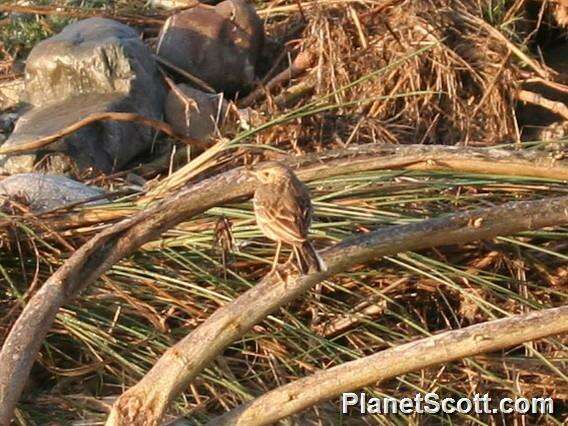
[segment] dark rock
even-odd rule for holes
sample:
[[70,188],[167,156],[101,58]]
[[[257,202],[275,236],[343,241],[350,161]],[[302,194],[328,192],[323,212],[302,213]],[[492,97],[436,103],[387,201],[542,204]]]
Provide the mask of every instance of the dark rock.
[[0,114],[0,133],[4,135],[10,134],[13,130],[15,124],[19,118],[20,114],[15,112]]
[[176,90],[172,90],[167,97],[165,107],[165,116],[166,120],[174,129],[178,133],[183,134],[191,138],[201,141],[205,144],[215,130],[221,126],[227,110],[227,103],[221,95],[208,94],[190,87],[190,86],[183,84],[176,86]]
[[174,15],[168,19],[161,31],[157,51],[160,56],[206,82],[217,90],[232,94],[245,89],[251,85],[255,78],[255,68],[264,40],[264,32],[263,25],[254,8],[244,0],[226,0],[214,6],[210,6],[202,4]]
[[[27,100],[34,107],[21,117],[5,146],[22,145],[41,137],[51,135],[89,115],[99,112],[133,112],[150,118],[161,119],[165,91],[150,51],[141,41],[137,32],[126,25],[107,19],[91,18],[69,25],[59,34],[43,41],[34,47],[28,58],[25,73]],[[93,167],[106,172],[122,168],[130,160],[150,147],[154,130],[141,124],[112,121],[101,121],[86,127],[54,144],[49,145],[43,150],[63,152],[75,160],[80,168]],[[40,153],[34,153],[11,156],[8,160],[0,158],[0,167],[11,173],[30,170]]]
[[[34,212],[43,212],[75,203],[88,200],[106,194],[102,189],[91,187],[63,176],[53,175],[47,175],[32,173],[26,173],[22,174],[17,174],[0,181],[0,196],[17,199],[18,201],[26,204]],[[99,204],[107,202],[106,200],[96,200],[88,204]]]

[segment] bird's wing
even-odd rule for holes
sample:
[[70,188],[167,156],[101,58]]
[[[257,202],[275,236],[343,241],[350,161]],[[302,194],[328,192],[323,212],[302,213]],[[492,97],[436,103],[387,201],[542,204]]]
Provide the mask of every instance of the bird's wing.
[[311,216],[311,204],[309,198],[303,190],[298,191],[295,185],[287,185],[278,189],[274,188],[275,192],[271,197],[276,202],[264,203],[259,203],[258,208],[259,212],[264,218],[265,226],[269,227],[271,231],[283,241],[290,243],[301,243],[306,240],[309,223]]

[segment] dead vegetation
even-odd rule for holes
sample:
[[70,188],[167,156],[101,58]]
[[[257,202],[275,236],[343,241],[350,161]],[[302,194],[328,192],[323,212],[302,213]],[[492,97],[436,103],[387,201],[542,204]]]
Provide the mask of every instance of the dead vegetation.
[[[303,51],[312,55],[311,68],[278,81],[250,103],[251,111],[241,118],[250,129],[229,128],[215,146],[197,158],[185,150],[155,152],[152,166],[134,164],[130,171],[150,180],[143,189],[127,171],[105,176],[93,172],[77,176],[118,192],[112,204],[102,207],[77,207],[36,217],[27,211],[24,200],[4,203],[0,216],[0,342],[4,339],[25,303],[70,255],[97,232],[151,205],[186,184],[261,158],[274,158],[373,143],[493,146],[500,144],[561,161],[566,155],[566,140],[528,141],[519,118],[519,91],[528,80],[537,80],[557,93],[566,93],[561,70],[551,70],[541,58],[537,41],[548,21],[546,3],[523,1],[378,0],[309,2],[266,0],[257,5],[270,37],[263,70],[266,84]],[[182,415],[192,424],[201,424],[278,386],[325,369],[442,331],[568,303],[567,227],[559,226],[462,245],[393,255],[326,279],[319,289],[285,306],[235,342],[191,383],[170,412],[171,418]],[[142,377],[166,349],[194,330],[216,311],[259,282],[269,268],[274,248],[259,236],[249,202],[235,202],[204,213],[169,230],[111,268],[81,296],[60,310],[43,346],[17,411],[17,424],[93,424],[104,420],[113,400]],[[566,196],[565,177],[489,174],[432,169],[369,170],[322,178],[309,183],[316,210],[313,232],[320,249],[348,236],[398,224],[407,224],[451,212],[500,205],[506,202]],[[566,420],[568,397],[568,337],[561,336],[400,376],[367,389],[371,394],[401,397],[418,392],[434,391],[451,396],[489,393],[493,396],[553,396],[560,410],[552,416],[512,417],[507,421],[557,425]],[[74,13],[109,14],[144,30],[149,44],[168,13],[144,9],[143,4],[94,2],[88,12],[70,3],[61,9],[50,3],[34,5],[33,35],[39,27],[43,38],[58,27],[51,19],[73,19]],[[2,28],[4,43],[0,80],[12,80],[20,74],[12,69],[13,61],[25,59],[26,43],[11,44],[14,31]],[[322,404],[297,417],[299,424],[338,424],[337,406]],[[351,419],[374,425],[421,421],[416,415]],[[450,420],[457,424],[502,424],[498,415],[474,419],[462,414]],[[435,424],[449,422],[450,417],[439,414],[430,420]],[[549,104],[534,98],[538,108],[551,109]],[[552,111],[561,126],[565,118]]]

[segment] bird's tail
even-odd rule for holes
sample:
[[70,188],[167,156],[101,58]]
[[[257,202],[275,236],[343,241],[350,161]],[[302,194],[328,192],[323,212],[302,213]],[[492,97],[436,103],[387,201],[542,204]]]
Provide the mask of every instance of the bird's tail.
[[299,270],[304,274],[307,274],[312,266],[314,267],[317,272],[327,271],[327,266],[324,261],[319,255],[315,249],[310,241],[307,240],[301,244],[303,245],[292,246],[298,263]]

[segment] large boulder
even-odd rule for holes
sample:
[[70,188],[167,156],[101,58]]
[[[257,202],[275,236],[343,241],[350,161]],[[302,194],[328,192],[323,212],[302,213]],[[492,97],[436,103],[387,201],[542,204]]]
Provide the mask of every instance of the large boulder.
[[[61,33],[37,44],[28,57],[25,74],[27,100],[32,107],[18,121],[12,134],[4,146],[22,145],[39,138],[55,134],[89,115],[102,112],[132,112],[154,119],[161,118],[166,93],[151,52],[134,29],[112,20],[100,18],[90,18],[67,26]],[[63,138],[60,142],[46,146],[41,152],[34,152],[0,159],[0,168],[10,173],[30,171],[40,154],[47,152],[63,152],[74,160],[80,168],[94,167],[106,173],[122,168],[133,158],[149,148],[152,142],[153,130],[144,125],[130,122],[99,121]]]
[[209,94],[195,89],[185,84],[178,84],[168,95],[165,105],[165,116],[166,120],[176,132],[201,142],[202,147],[206,145],[209,139],[216,130],[221,128],[224,119],[227,112],[227,102],[223,99],[222,95]]
[[218,91],[233,94],[249,87],[254,82],[256,64],[261,52],[264,39],[263,25],[254,8],[244,0],[226,0],[214,6],[200,4],[190,9],[177,13],[168,19],[161,31],[157,48],[158,55],[180,68],[203,80]]
[[[34,173],[15,174],[0,182],[0,206],[2,197],[14,199],[25,204],[34,212],[38,213],[55,209],[79,202],[90,200],[105,194],[104,190],[97,188],[91,187],[63,176],[53,175],[46,175]],[[106,202],[105,200],[97,200],[90,203],[93,204],[98,204]]]

